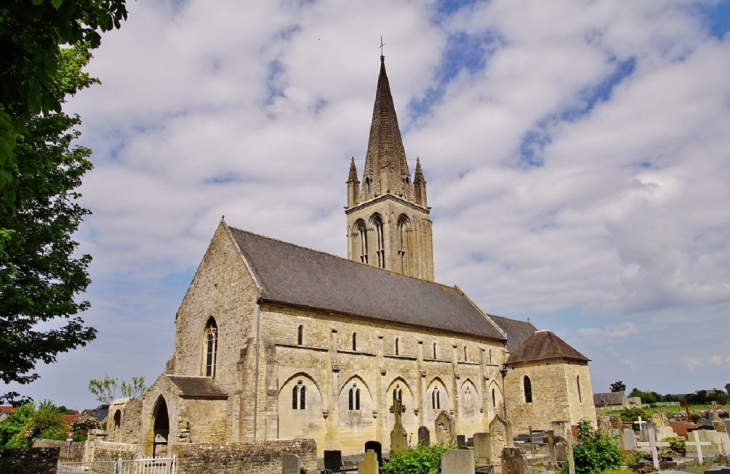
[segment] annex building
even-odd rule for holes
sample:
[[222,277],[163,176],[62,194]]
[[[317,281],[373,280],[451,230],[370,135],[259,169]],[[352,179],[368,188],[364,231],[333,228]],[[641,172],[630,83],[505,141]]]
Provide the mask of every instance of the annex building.
[[308,438],[315,440],[319,458],[325,450],[340,449],[344,455],[362,453],[365,441],[378,440],[387,452],[395,418],[389,409],[397,397],[406,408],[402,421],[413,446],[420,426],[429,428],[432,441],[451,422],[457,433],[468,436],[485,431],[496,416],[509,420],[516,435],[531,427],[549,429],[552,421],[596,420],[587,358],[549,331],[539,331],[531,324],[482,312],[459,288],[435,283],[431,223],[424,175],[419,161],[412,178],[404,148],[382,56],[364,170],[360,176],[353,159],[346,184],[347,259],[242,230],[221,220],[175,318],[175,347],[163,373],[152,385],[137,410],[138,435],[124,434],[124,403],[112,414],[109,441],[137,442],[143,455],[166,453],[177,443],[230,443]]

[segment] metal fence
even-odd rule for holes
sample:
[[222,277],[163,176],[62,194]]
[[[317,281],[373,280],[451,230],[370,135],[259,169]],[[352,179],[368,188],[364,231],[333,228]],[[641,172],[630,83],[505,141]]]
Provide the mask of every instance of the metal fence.
[[150,458],[130,460],[104,461],[74,462],[58,462],[57,474],[176,474],[176,457],[168,458]]

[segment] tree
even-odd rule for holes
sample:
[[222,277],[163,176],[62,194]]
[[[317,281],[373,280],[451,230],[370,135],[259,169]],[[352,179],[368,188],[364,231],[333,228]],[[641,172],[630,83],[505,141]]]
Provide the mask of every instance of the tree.
[[610,386],[610,391],[613,392],[625,392],[626,390],[626,385],[621,381],[614,381]]
[[[5,0],[0,5],[0,93],[0,188],[6,200],[13,201],[13,191],[21,188],[19,182],[9,189],[13,176],[12,167],[19,158],[16,152],[19,134],[24,134],[31,119],[41,113],[60,112],[65,93],[60,72],[63,68],[61,57],[64,47],[85,44],[88,49],[97,49],[101,40],[100,32],[118,28],[127,17],[126,0]],[[6,242],[11,234],[5,229],[1,236]]]
[[50,400],[46,400],[37,405],[30,403],[20,406],[0,424],[0,447],[15,448],[26,448],[31,446],[33,439],[37,438],[54,439],[65,439],[69,426],[64,422],[62,413]]
[[[14,200],[0,194],[0,228],[12,231],[12,237],[4,242],[4,252],[0,254],[0,381],[27,384],[39,378],[34,368],[39,361],[47,364],[55,361],[57,354],[85,345],[95,338],[96,330],[86,326],[78,314],[89,308],[88,301],[77,301],[77,296],[85,291],[90,281],[87,270],[91,257],[87,255],[75,256],[78,243],[71,238],[84,216],[91,213],[77,203],[82,176],[93,167],[88,158],[91,152],[88,148],[70,145],[80,134],[72,128],[80,124],[80,119],[61,112],[32,116],[23,135],[19,135],[15,151],[18,159],[12,166],[12,180],[17,185]],[[59,68],[56,81],[59,95],[72,94],[98,81],[81,71],[91,57],[88,47],[81,45],[61,51]],[[17,397],[17,392],[0,395],[0,401]]]
[[587,420],[583,420],[578,423],[578,438],[579,444],[574,447],[574,457],[576,474],[590,474],[599,473],[611,469],[617,469],[622,466],[623,458],[620,448],[608,435],[599,430],[594,431]]
[[[89,383],[88,390],[95,395],[98,401],[105,404],[111,403],[116,397],[116,392],[118,385],[118,379],[109,377],[107,374],[103,380],[92,379]],[[121,385],[121,392],[123,397],[137,398],[144,394],[147,389],[144,381],[144,377],[139,377],[133,376],[130,383],[123,381]]]

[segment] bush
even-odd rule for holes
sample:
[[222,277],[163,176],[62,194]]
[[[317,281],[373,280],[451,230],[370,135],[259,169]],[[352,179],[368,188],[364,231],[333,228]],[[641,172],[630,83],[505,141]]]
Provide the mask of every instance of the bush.
[[448,445],[441,444],[429,447],[420,444],[415,448],[409,448],[405,451],[391,452],[389,462],[385,463],[382,470],[384,474],[441,474],[441,457],[444,452],[451,449],[455,449],[454,444]]
[[674,452],[683,456],[686,456],[686,448],[685,441],[686,441],[684,437],[668,437],[661,440],[670,444],[670,449]]
[[591,474],[600,473],[606,470],[613,469],[621,469],[623,462],[623,457],[619,446],[610,436],[598,430],[593,431],[589,421],[583,420],[578,423],[578,439],[579,443],[574,448],[574,457],[576,474]]
[[639,407],[626,407],[621,410],[619,415],[622,421],[629,422],[637,421],[639,416],[644,420],[648,419],[650,415],[647,410]]

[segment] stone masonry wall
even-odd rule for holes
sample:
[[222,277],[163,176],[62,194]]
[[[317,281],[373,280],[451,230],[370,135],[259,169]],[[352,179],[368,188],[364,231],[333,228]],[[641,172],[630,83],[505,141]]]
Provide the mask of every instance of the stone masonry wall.
[[128,460],[137,458],[138,448],[137,444],[131,444],[111,442],[98,440],[94,440],[90,446],[93,451],[93,457],[94,461],[115,461],[119,459]]
[[59,448],[54,447],[50,448],[12,449],[0,449],[0,473],[7,474],[55,474],[59,455]]
[[314,440],[304,439],[298,439],[289,441],[271,441],[256,443],[210,444],[178,444],[173,449],[172,454],[177,455],[177,473],[182,474],[238,474],[244,472],[248,474],[281,474],[281,455],[284,453],[300,455],[301,466],[311,472],[317,469],[316,448]]
[[64,441],[41,439],[37,439],[33,441],[33,448],[59,448],[59,460],[66,461],[82,461],[84,454],[84,449],[85,443],[80,441],[71,442],[70,451],[68,442]]

